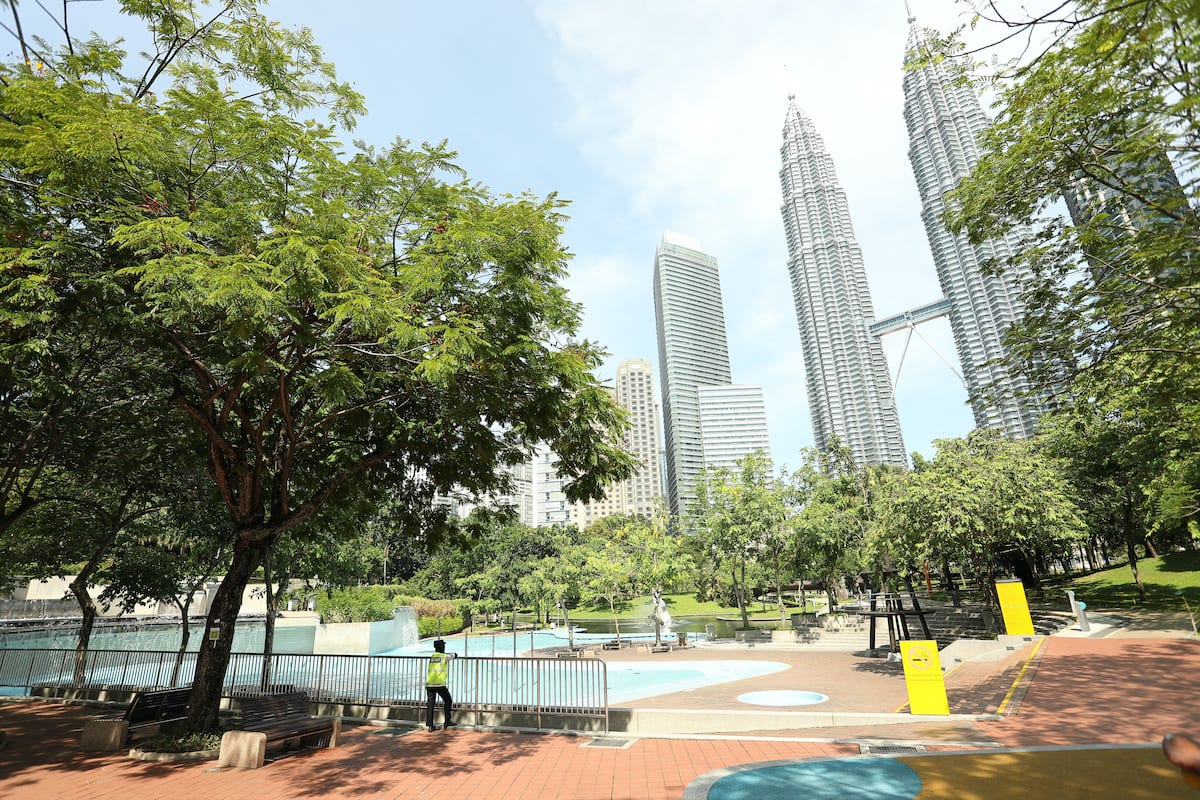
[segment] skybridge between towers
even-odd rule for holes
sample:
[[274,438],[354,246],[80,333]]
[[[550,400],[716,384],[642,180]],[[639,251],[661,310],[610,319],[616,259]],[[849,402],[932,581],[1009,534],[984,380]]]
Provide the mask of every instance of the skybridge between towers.
[[876,337],[881,337],[888,334],[913,327],[924,322],[948,315],[951,307],[948,299],[940,298],[935,301],[891,316],[873,323],[869,327],[869,332]]
[[966,382],[963,376],[917,329],[918,325],[941,317],[948,316],[951,310],[951,302],[943,297],[930,303],[907,310],[875,322],[869,326],[869,333],[877,338],[906,329],[908,333],[892,385],[893,396],[913,333],[918,335],[962,382],[966,387]]

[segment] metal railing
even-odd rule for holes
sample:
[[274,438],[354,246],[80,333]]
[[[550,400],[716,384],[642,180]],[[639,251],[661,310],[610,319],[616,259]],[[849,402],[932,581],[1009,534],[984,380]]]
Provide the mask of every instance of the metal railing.
[[[424,687],[427,657],[339,655],[275,654],[265,666],[263,653],[232,653],[223,688],[223,696],[233,697],[303,690],[313,702],[349,705],[420,708],[427,702]],[[460,657],[451,662],[450,687],[456,708],[466,712],[507,712],[533,715],[540,729],[545,715],[603,721],[605,731],[608,727],[607,667],[602,660],[495,657]],[[31,691],[38,688],[133,690],[187,686],[193,681],[197,653],[169,651],[92,650],[77,654],[75,650],[51,649],[0,649],[0,691],[6,687]]]

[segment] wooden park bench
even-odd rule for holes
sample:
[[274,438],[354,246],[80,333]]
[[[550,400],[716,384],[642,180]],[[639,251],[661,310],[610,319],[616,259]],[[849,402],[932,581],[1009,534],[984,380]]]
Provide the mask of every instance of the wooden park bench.
[[88,720],[84,724],[81,742],[81,750],[117,751],[128,745],[135,731],[167,724],[186,721],[192,691],[190,687],[172,689],[147,690],[137,692],[122,716]]
[[218,765],[254,768],[263,766],[267,749],[271,746],[295,742],[302,746],[335,747],[340,743],[341,719],[332,717],[313,717],[309,715],[309,699],[304,692],[288,692],[280,694],[238,698],[242,719],[242,730],[226,731],[222,738]]

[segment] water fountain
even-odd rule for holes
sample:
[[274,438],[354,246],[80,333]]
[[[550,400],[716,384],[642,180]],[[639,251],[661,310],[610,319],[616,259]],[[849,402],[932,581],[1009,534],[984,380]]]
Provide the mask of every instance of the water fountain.
[[416,613],[415,609],[409,605],[393,609],[393,619],[395,642],[394,647],[405,647],[416,643],[420,639]]

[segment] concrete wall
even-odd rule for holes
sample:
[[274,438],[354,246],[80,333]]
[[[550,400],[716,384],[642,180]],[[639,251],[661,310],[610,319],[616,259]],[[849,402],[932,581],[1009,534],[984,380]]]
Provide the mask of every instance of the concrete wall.
[[[75,601],[69,587],[75,576],[66,576],[30,581],[25,587],[17,589],[14,593],[14,599],[35,600],[52,600],[67,599]],[[97,608],[98,615],[104,617],[117,617],[125,615],[119,605],[110,606],[102,603],[97,599],[104,589],[104,585],[90,585],[89,589]],[[144,603],[138,605],[130,614],[152,616],[160,613],[159,603]]]
[[[65,598],[74,601],[69,586],[76,576],[67,576],[29,581],[25,586],[17,587],[12,594],[13,599],[34,601],[39,600],[59,600]],[[108,606],[96,601],[99,615],[105,617],[136,616],[165,616],[178,615],[178,608],[172,603],[141,603],[128,615],[123,613],[119,605]],[[267,611],[264,587],[260,584],[249,584],[243,592],[241,615],[263,615]],[[190,615],[207,615],[210,600],[220,583],[214,581],[207,584],[205,588],[196,592],[189,610]],[[105,590],[105,585],[93,584],[88,587],[94,601]]]
[[375,654],[412,643],[415,615],[410,607],[394,609],[392,620],[367,623],[341,623],[321,624],[317,626],[313,647],[313,654]]

